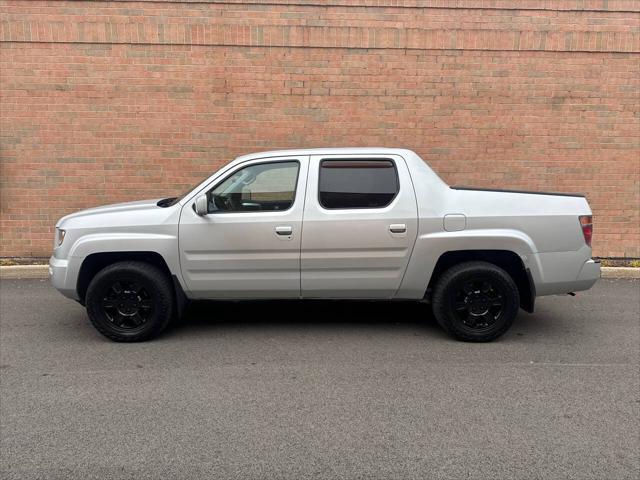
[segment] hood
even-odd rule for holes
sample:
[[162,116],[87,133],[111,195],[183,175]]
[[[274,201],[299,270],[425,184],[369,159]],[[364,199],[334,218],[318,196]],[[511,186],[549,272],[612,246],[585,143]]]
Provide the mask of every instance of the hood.
[[56,227],[62,228],[71,221],[85,218],[113,214],[132,214],[161,208],[157,204],[160,199],[145,200],[113,204],[86,209],[66,216],[62,218],[57,222]]

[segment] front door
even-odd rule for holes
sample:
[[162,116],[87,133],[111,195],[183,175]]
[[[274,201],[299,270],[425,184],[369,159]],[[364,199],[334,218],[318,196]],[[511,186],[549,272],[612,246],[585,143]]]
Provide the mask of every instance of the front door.
[[254,160],[240,164],[207,192],[209,214],[198,216],[190,202],[182,208],[179,230],[179,246],[183,277],[192,297],[197,298],[296,298],[300,296],[300,253],[302,220],[307,170],[307,157],[287,157],[275,159]]
[[396,155],[333,155],[317,156],[310,156],[301,253],[301,288],[303,297],[350,298],[392,298],[398,290],[409,260],[417,234],[417,209],[415,195],[407,165],[401,157]]

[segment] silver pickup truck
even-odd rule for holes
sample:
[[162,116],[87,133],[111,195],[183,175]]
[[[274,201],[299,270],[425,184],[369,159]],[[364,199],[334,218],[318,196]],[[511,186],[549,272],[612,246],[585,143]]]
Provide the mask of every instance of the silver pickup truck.
[[172,319],[181,315],[190,299],[292,299],[305,298],[391,300],[415,300],[431,304],[435,318],[450,335],[465,341],[490,341],[508,330],[520,307],[531,313],[536,297],[589,289],[600,276],[600,263],[591,259],[592,213],[583,195],[448,187],[413,150],[377,148],[334,148],[266,152],[239,157],[180,197],[117,204],[86,210],[63,217],[57,224],[50,273],[52,283],[61,293],[86,305],[90,320],[101,333],[115,341],[142,341],[158,335]]

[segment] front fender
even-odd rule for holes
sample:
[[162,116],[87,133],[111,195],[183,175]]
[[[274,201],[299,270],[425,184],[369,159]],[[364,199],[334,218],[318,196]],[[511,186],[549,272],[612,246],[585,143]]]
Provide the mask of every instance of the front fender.
[[112,252],[137,251],[154,251],[162,255],[172,271],[172,273],[175,273],[171,267],[170,257],[176,257],[177,253],[177,237],[173,235],[154,233],[134,233],[123,232],[119,233],[101,233],[85,235],[79,238],[72,246],[69,252],[69,256],[83,258],[95,253]]
[[510,251],[520,256],[525,266],[531,269],[534,277],[539,268],[531,254],[536,252],[536,247],[532,239],[521,231],[506,229],[488,229],[486,230],[468,230],[451,232],[441,231],[418,235],[404,278],[396,295],[397,298],[416,299],[422,299],[425,293],[435,266],[440,256],[447,252],[454,251],[477,250],[501,250]]
[[176,276],[182,286],[184,286],[179,264],[177,244],[178,239],[175,235],[159,233],[140,233],[118,232],[116,233],[100,233],[84,235],[78,238],[69,249],[64,285],[65,289],[75,291],[79,273],[84,260],[90,255],[100,253],[129,252],[153,252],[162,256],[172,274]]

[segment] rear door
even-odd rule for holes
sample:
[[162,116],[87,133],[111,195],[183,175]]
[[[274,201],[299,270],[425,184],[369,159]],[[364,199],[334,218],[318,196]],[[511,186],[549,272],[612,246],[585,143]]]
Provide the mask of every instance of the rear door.
[[310,161],[304,214],[301,253],[301,288],[303,297],[348,298],[392,298],[400,286],[417,234],[417,210],[415,194],[407,166],[402,157],[395,155],[312,155]]
[[180,260],[183,277],[193,298],[296,298],[300,296],[300,252],[302,219],[307,170],[307,156],[252,160],[238,165],[220,180],[214,182],[208,192],[208,215],[197,216],[191,202],[183,207],[179,229]]

